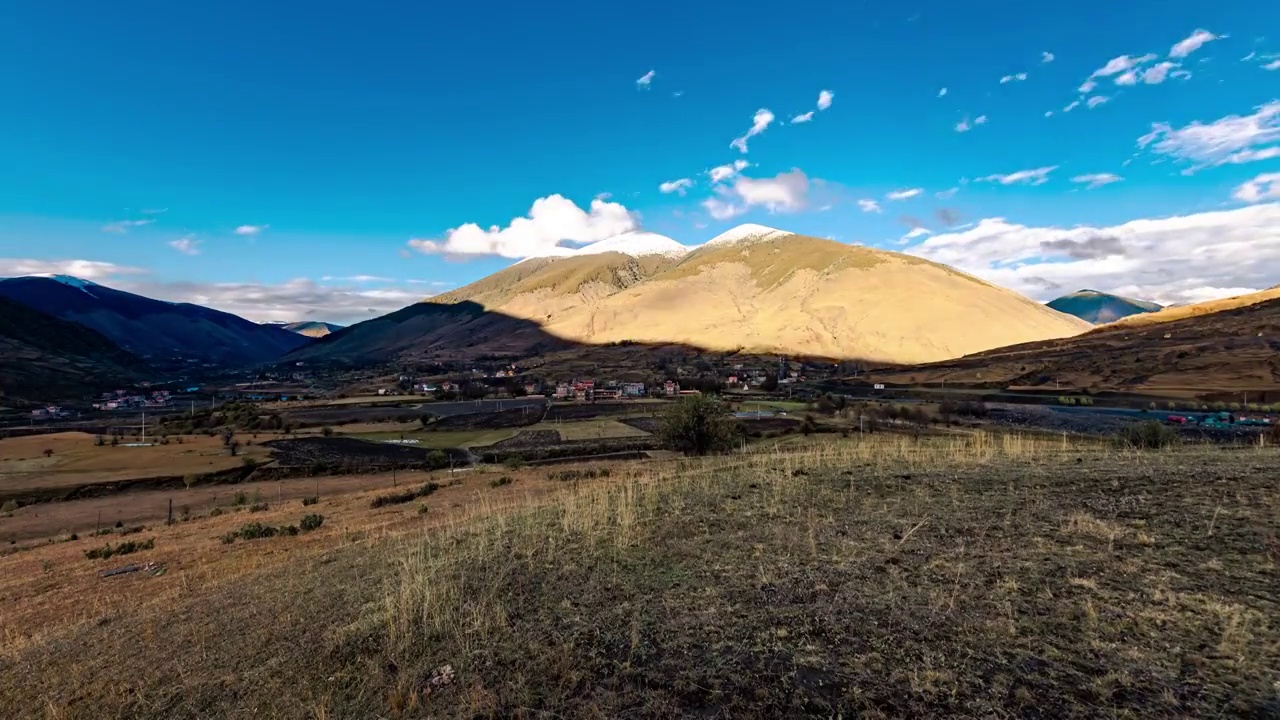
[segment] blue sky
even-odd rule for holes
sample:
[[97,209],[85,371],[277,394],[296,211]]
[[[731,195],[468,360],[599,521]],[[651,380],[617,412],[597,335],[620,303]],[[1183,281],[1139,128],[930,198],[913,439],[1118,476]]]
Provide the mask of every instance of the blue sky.
[[[206,302],[257,319],[313,318],[348,322],[478,278],[514,261],[524,245],[503,241],[505,257],[450,253],[449,231],[469,223],[505,227],[540,198],[559,195],[586,211],[602,193],[637,227],[695,245],[743,221],[930,256],[1040,297],[1084,283],[1174,303],[1279,283],[1280,181],[1280,101],[1280,5],[1251,2],[1192,3],[865,2],[570,4],[437,3],[283,4],[233,0],[219,3],[85,2],[14,3],[0,11],[0,91],[8,100],[0,127],[0,274],[68,270],[153,295]],[[586,216],[553,218],[540,225],[540,241],[596,239],[608,229]],[[1205,272],[1173,259],[1239,257],[1242,243],[1276,264]],[[741,150],[731,147],[764,108],[775,118]],[[1109,256],[1070,245],[1098,235],[1123,239]],[[706,172],[736,160],[749,165],[714,184]],[[889,193],[917,188],[917,196],[891,201]],[[833,93],[829,108],[816,107],[822,90]],[[1129,221],[1166,217],[1156,229]]]

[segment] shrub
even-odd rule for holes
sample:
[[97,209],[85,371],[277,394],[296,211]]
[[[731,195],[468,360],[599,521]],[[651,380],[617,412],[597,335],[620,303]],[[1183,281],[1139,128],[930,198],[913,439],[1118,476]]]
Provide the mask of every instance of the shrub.
[[1181,439],[1177,431],[1156,421],[1144,421],[1129,426],[1121,430],[1115,437],[1115,443],[1123,447],[1141,449],[1158,449],[1179,443]]
[[85,554],[88,559],[105,559],[117,555],[125,555],[144,550],[149,550],[154,548],[154,537],[145,541],[130,541],[122,542],[113,548],[109,543],[99,548],[95,548],[85,551]]
[[1277,422],[1270,425],[1266,432],[1266,436],[1267,444],[1275,446],[1280,444],[1280,422]]
[[249,512],[254,513],[258,512],[267,511],[269,508],[268,504],[264,502],[259,503],[255,503],[249,507]]
[[233,505],[239,506],[244,505],[248,503],[248,497],[246,493],[242,491],[239,491],[234,494],[233,499]]
[[725,405],[717,398],[706,395],[696,395],[683,398],[666,410],[659,423],[658,434],[664,445],[670,449],[689,455],[704,455],[729,451],[735,447],[740,436],[740,427],[729,413]]
[[258,522],[244,524],[238,529],[229,533],[223,537],[223,542],[229,544],[237,539],[250,540],[274,537],[281,531],[278,528]]
[[429,508],[426,504],[419,506],[418,510],[418,514],[426,514],[429,512]]
[[14,500],[6,500],[0,507],[0,512],[14,512],[20,507],[18,503]]
[[328,426],[324,426],[321,431],[322,436],[327,437],[331,437],[334,433],[333,427]]
[[247,469],[255,469],[258,465],[258,461],[253,458],[247,457],[242,457],[242,466]]
[[510,470],[517,470],[523,467],[525,463],[524,458],[518,454],[513,454],[506,458],[503,463],[506,468]]
[[387,505],[408,503],[418,498],[429,496],[441,487],[436,482],[429,482],[416,489],[409,489],[375,497],[371,502],[371,508],[379,508]]
[[302,504],[305,506],[309,506],[313,505],[318,504],[319,500],[319,495],[315,496],[310,496],[302,498]]
[[118,525],[116,526],[121,528],[119,534],[124,535],[134,534],[142,532],[145,528],[142,526],[122,527]]
[[442,451],[437,449],[430,452],[427,456],[425,461],[428,469],[441,469],[450,466],[448,455]]
[[219,507],[215,507],[210,511],[209,517],[217,517],[221,516],[225,512]]
[[113,533],[113,530],[110,528],[99,528],[92,533],[93,536],[98,536],[109,535]]
[[514,479],[509,476],[504,475],[490,481],[490,486],[494,488],[500,487],[512,484]]
[[183,481],[184,485],[187,489],[191,489],[196,483],[198,479],[198,476],[194,474],[188,474],[183,477]]
[[308,532],[319,528],[322,524],[324,519],[322,515],[318,514],[309,514],[304,516],[300,522],[300,529],[304,532]]

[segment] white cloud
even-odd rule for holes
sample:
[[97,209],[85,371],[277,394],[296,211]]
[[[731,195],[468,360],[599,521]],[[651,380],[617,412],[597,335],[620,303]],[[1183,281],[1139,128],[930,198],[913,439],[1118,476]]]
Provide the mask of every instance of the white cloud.
[[731,218],[745,213],[753,207],[762,207],[773,213],[795,212],[806,207],[810,181],[799,168],[770,177],[757,179],[740,176],[731,184],[716,185],[716,196],[703,201],[702,205],[713,218],[720,220]]
[[715,183],[730,179],[746,168],[750,164],[744,159],[738,159],[732,163],[714,167],[707,173],[711,181]]
[[1055,60],[1055,56],[1053,53],[1045,51],[1047,52],[1042,52],[1042,63],[1050,63]]
[[752,126],[745,134],[731,142],[731,147],[736,149],[745,154],[748,150],[747,142],[749,138],[764,132],[770,124],[774,121],[775,117],[772,112],[765,108],[761,108],[754,113]]
[[1131,86],[1136,85],[1139,79],[1139,69],[1131,69],[1118,76],[1114,81],[1116,85],[1127,86]]
[[202,242],[189,235],[168,242],[169,246],[182,254],[194,256],[200,253],[199,245]]
[[[1147,54],[1139,57],[1133,57],[1126,55],[1119,56],[1112,59],[1105,65],[1101,68],[1097,70],[1091,75],[1091,79],[1101,77],[1109,77],[1126,72],[1133,68],[1141,65],[1157,58],[1154,54]],[[1082,89],[1081,92],[1090,92]]]
[[1054,113],[1051,109],[1050,111],[1046,111],[1043,116],[1046,118],[1052,117]]
[[1230,115],[1206,124],[1197,121],[1177,129],[1166,123],[1153,123],[1151,132],[1137,140],[1139,148],[1150,148],[1152,152],[1192,164],[1184,173],[1189,174],[1206,167],[1214,167],[1226,164],[1240,164],[1280,156],[1280,109],[1280,99],[1255,108],[1257,112],[1246,116]]
[[1197,29],[1191,35],[1175,44],[1171,48],[1169,52],[1169,57],[1176,58],[1185,58],[1197,50],[1208,42],[1220,39],[1223,36],[1218,36],[1208,31],[1201,29]]
[[1143,73],[1142,79],[1145,84],[1154,85],[1163,83],[1171,71],[1176,69],[1181,66],[1175,63],[1164,61],[1154,65]]
[[902,237],[903,240],[910,240],[915,238],[932,234],[932,231],[923,227],[915,227]]
[[938,91],[937,98],[945,97],[948,93],[948,88],[944,87]]
[[1233,198],[1242,202],[1255,203],[1267,200],[1280,200],[1280,173],[1264,173],[1257,176],[1253,179],[1238,186],[1233,194]]
[[636,84],[639,89],[648,89],[657,73],[653,70],[650,70],[638,79],[636,80]]
[[[396,282],[394,279],[380,276],[366,275],[356,275],[339,277],[331,276],[325,276],[320,279],[326,282],[338,281],[364,283],[391,283]],[[429,284],[436,285],[441,283],[432,282],[423,280],[405,280],[404,282],[411,284]]]
[[1019,72],[1019,73],[1003,76],[1000,80],[1000,84],[1006,84],[1015,81],[1025,81],[1029,75],[1025,72]]
[[790,121],[791,124],[799,124],[808,122],[812,120],[814,116],[813,110],[793,117]]
[[976,179],[980,182],[994,182],[1005,185],[1023,184],[1037,186],[1048,182],[1048,176],[1059,166],[1047,166],[1034,169],[1023,170],[1003,175],[995,174]]
[[878,202],[873,199],[859,199],[857,202],[861,210],[866,213],[880,213],[882,210]]
[[277,284],[243,283],[155,282],[151,281],[111,283],[111,287],[171,302],[189,302],[229,312],[256,322],[285,322],[311,319],[348,324],[388,313],[427,298],[431,295],[415,288],[395,286],[368,288],[319,282],[304,278],[298,278]]
[[834,93],[828,90],[821,90],[817,100],[817,109],[820,111],[827,109],[831,106],[834,97]]
[[986,124],[988,119],[986,115],[980,115],[974,119],[974,126]]
[[894,201],[898,201],[910,199],[919,195],[924,191],[920,188],[911,188],[909,189],[904,189],[887,193],[885,197],[889,200]]
[[66,275],[86,280],[99,281],[126,276],[146,274],[146,270],[136,267],[118,265],[113,263],[78,259],[68,260],[46,260],[7,258],[0,258],[0,277]]
[[908,252],[934,261],[948,264],[997,284],[1043,300],[1087,287],[1167,303],[1207,300],[1280,284],[1280,239],[1274,229],[1280,226],[1280,203],[1263,203],[1231,210],[1176,217],[1141,219],[1110,227],[1028,227],[997,218],[985,219],[966,231],[934,235]]
[[102,231],[111,233],[122,234],[126,233],[130,228],[146,226],[155,222],[153,218],[144,218],[146,219],[118,221],[110,223],[102,227]]
[[1089,109],[1093,109],[1110,101],[1110,97],[1102,95],[1089,97],[1086,104]]
[[1063,108],[1063,113],[1068,113],[1077,108],[1081,104],[1078,100],[1070,103]]
[[1093,91],[1097,86],[1097,82],[1091,79],[1086,81],[1077,89],[1081,93],[1088,93]]
[[1095,189],[1112,183],[1119,182],[1123,180],[1121,176],[1111,173],[1096,173],[1079,175],[1071,178],[1072,183],[1087,184],[1085,189]]
[[967,117],[955,125],[955,131],[961,133],[968,132],[972,127]]
[[954,187],[935,193],[935,197],[941,199],[949,199],[955,196],[959,192],[959,187]]
[[1270,71],[1280,70],[1280,59],[1277,59],[1263,66],[1263,69]]
[[693,185],[692,179],[687,178],[682,178],[675,180],[661,183],[659,187],[659,191],[664,194],[677,193],[682,196],[686,194],[687,189]]
[[447,231],[443,240],[412,239],[407,245],[423,254],[441,254],[459,256],[495,255],[515,259],[554,254],[562,242],[587,243],[599,241],[636,229],[638,223],[630,211],[621,204],[596,199],[591,202],[589,212],[581,209],[572,201],[557,194],[535,200],[527,216],[513,219],[507,227],[492,226],[487,230],[472,222]]
[[246,236],[255,236],[267,229],[270,225],[261,225],[257,226],[253,225],[242,225],[237,227],[234,231],[235,235]]

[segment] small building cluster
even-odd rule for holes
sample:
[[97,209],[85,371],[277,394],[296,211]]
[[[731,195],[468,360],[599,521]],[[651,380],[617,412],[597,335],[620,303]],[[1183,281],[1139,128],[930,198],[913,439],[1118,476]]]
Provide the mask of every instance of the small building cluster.
[[169,407],[172,403],[172,398],[170,392],[166,390],[156,390],[149,394],[141,393],[131,394],[124,389],[102,394],[98,402],[93,403],[92,407],[96,410],[109,410],[160,408]]

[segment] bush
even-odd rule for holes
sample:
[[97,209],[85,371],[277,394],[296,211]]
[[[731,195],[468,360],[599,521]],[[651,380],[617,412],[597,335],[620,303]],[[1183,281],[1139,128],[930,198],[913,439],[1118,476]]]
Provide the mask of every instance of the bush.
[[154,548],[154,537],[145,541],[130,541],[122,542],[113,548],[109,543],[99,548],[95,548],[85,551],[85,554],[88,559],[104,559],[119,555],[125,555],[144,550],[149,550]]
[[221,516],[225,512],[219,507],[214,507],[209,514],[209,517],[217,517]]
[[418,514],[426,514],[429,512],[429,508],[426,504],[419,506],[418,510]]
[[0,512],[14,512],[20,507],[18,503],[14,500],[6,500],[0,507]]
[[402,491],[379,496],[375,497],[371,502],[371,508],[377,508],[382,507],[387,505],[407,503],[419,498],[428,496],[434,493],[440,487],[437,483],[429,482],[416,489],[409,489]]
[[329,426],[324,426],[321,431],[321,434],[325,437],[331,437],[334,432],[333,428]]
[[518,454],[513,454],[505,459],[503,463],[506,468],[510,470],[517,470],[523,467],[525,463],[524,458]]
[[1156,421],[1145,421],[1129,426],[1118,432],[1115,438],[1116,444],[1122,447],[1138,449],[1157,449],[1166,447],[1179,443],[1181,438],[1177,431]]
[[300,531],[307,532],[318,529],[322,524],[324,519],[322,515],[318,514],[309,514],[304,516],[300,522]]
[[442,469],[451,465],[447,454],[440,450],[432,450],[427,456],[425,461],[428,469]]
[[233,542],[237,539],[250,540],[274,537],[281,531],[278,528],[258,522],[254,522],[243,525],[239,529],[226,534],[222,539],[223,542],[229,544]]
[[658,436],[667,448],[689,455],[703,455],[730,451],[736,446],[741,434],[740,427],[730,414],[726,406],[717,398],[706,395],[696,395],[683,398],[666,410],[659,423]]
[[269,508],[268,504],[264,502],[260,503],[255,503],[249,507],[249,511],[252,513],[267,511]]
[[302,498],[302,504],[305,506],[309,506],[313,505],[318,504],[319,500],[319,496],[310,496]]
[[514,483],[513,478],[505,475],[490,481],[490,486],[494,488],[505,486]]
[[233,499],[233,505],[238,506],[244,505],[248,503],[248,498],[247,494],[242,491],[239,491],[234,494]]

